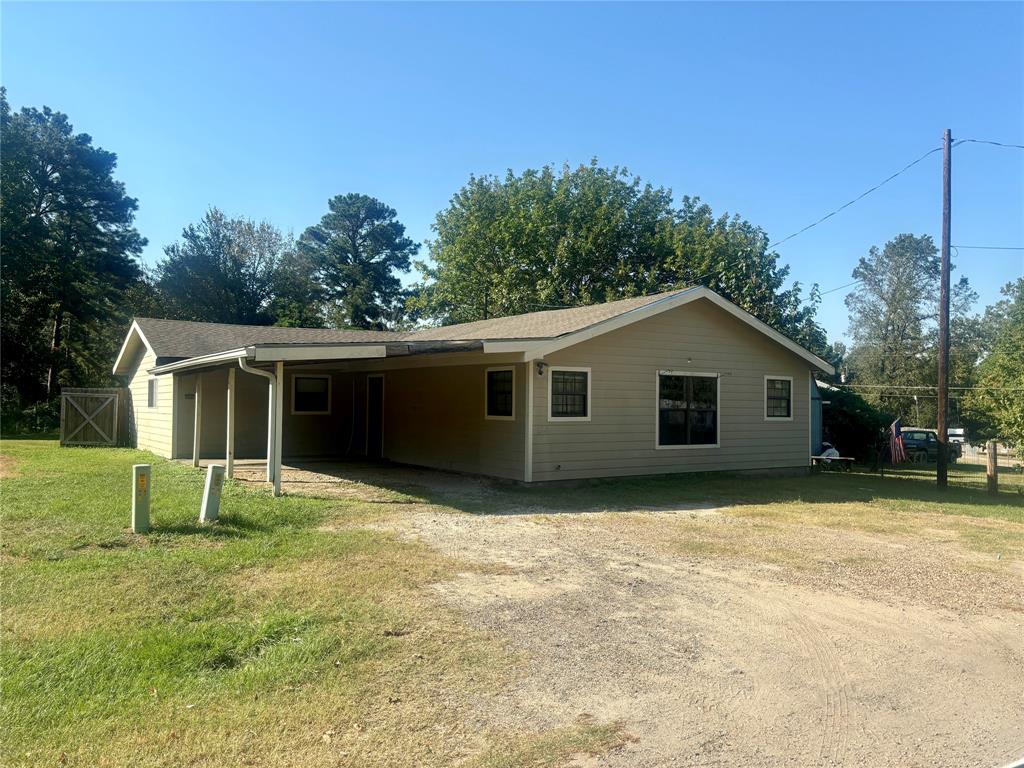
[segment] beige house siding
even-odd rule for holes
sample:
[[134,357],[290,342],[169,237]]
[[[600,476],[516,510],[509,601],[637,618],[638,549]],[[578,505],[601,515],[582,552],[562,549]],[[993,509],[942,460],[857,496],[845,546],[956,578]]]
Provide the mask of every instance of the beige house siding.
[[[222,369],[195,374],[176,374],[177,386],[175,417],[177,422],[174,458],[191,458],[193,450],[195,397],[197,381],[201,379],[203,423],[201,430],[200,457],[205,459],[226,458],[226,443],[227,369]],[[237,459],[266,458],[267,436],[268,386],[265,378],[236,369],[236,394],[235,455]]]
[[[522,480],[525,468],[525,383],[526,365],[515,364],[504,366],[457,366],[384,371],[384,425],[383,452],[386,459],[408,464]],[[514,369],[514,420],[485,419],[485,371],[490,367],[510,367]]]
[[129,399],[129,424],[131,443],[137,448],[150,451],[164,457],[172,457],[173,426],[174,382],[171,376],[157,377],[157,401],[155,409],[148,407],[148,382],[151,377],[147,372],[156,365],[156,358],[153,354],[140,345],[140,349],[131,367],[128,379]]
[[[806,362],[708,301],[701,300],[662,313],[547,356],[548,370],[534,381],[533,481],[610,476],[724,470],[740,470],[806,467],[809,462],[809,368]],[[720,374],[719,417],[719,447],[656,449],[657,375],[659,369]],[[548,421],[548,393],[551,367],[563,365],[591,368],[591,421],[554,422]],[[793,378],[793,417],[791,421],[765,421],[764,375],[788,376]]]
[[[304,368],[300,371],[285,369],[285,377],[282,454],[286,457],[299,458],[338,457],[353,453],[363,453],[363,447],[360,415],[364,411],[360,401],[361,396],[357,382],[358,375],[342,371]],[[331,397],[331,413],[326,415],[293,414],[293,381],[294,375],[330,375]]]

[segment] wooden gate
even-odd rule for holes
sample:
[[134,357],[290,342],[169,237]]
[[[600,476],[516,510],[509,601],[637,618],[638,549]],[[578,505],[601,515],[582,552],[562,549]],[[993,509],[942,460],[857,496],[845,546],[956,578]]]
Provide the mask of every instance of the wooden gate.
[[119,429],[121,420],[120,403],[123,397],[123,390],[115,388],[96,389],[63,388],[61,396],[60,429],[60,446],[106,446],[113,447],[119,445]]

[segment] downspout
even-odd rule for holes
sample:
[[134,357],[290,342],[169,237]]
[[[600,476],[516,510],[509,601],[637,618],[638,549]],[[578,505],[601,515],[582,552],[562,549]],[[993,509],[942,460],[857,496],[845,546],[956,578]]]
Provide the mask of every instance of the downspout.
[[269,385],[268,412],[267,472],[267,482],[274,482],[279,470],[274,464],[275,424],[274,410],[275,406],[275,389],[278,384],[275,374],[256,368],[249,367],[245,357],[239,356],[238,361],[240,369],[248,373],[254,374],[268,379]]

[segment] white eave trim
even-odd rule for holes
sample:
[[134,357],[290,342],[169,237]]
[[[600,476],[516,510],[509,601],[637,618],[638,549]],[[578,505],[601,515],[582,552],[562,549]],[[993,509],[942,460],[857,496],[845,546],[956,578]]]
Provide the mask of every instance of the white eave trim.
[[386,345],[254,345],[185,359],[153,368],[150,373],[158,375],[199,368],[244,358],[253,363],[287,361],[295,361],[299,362],[355,359],[386,358]]
[[153,348],[143,333],[137,321],[133,320],[132,324],[121,346],[112,369],[113,375],[124,375],[125,372],[120,371],[120,367],[123,361],[133,334],[136,334],[143,344],[148,352],[156,356]]
[[352,359],[387,358],[386,345],[350,344],[337,345],[259,345],[246,347],[247,357],[256,362],[340,360]]
[[194,369],[229,361],[233,361],[241,357],[243,358],[247,356],[245,347],[237,349],[189,358],[155,367],[149,372],[157,376],[182,370]]
[[582,342],[702,298],[707,299],[743,322],[752,327],[817,368],[829,374],[834,374],[833,366],[710,289],[702,286],[677,293],[571,333],[556,338],[536,340],[500,340],[484,342],[484,353],[499,353],[522,352],[525,359],[538,359],[562,349]]

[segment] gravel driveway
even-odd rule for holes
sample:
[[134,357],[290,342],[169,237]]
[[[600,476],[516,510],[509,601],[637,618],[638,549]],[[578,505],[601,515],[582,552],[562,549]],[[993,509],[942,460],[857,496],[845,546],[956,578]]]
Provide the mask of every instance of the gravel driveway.
[[516,683],[501,696],[476,702],[480,724],[517,724],[525,730],[555,727],[588,715],[599,722],[620,722],[629,739],[607,755],[578,757],[580,766],[937,766],[997,766],[1024,755],[1024,659],[1020,564],[972,553],[942,537],[877,535],[800,525],[767,526],[710,509],[639,513],[476,515],[414,510],[389,525],[457,558],[488,567],[436,586],[443,600],[461,610],[470,622],[505,639],[524,661]]

